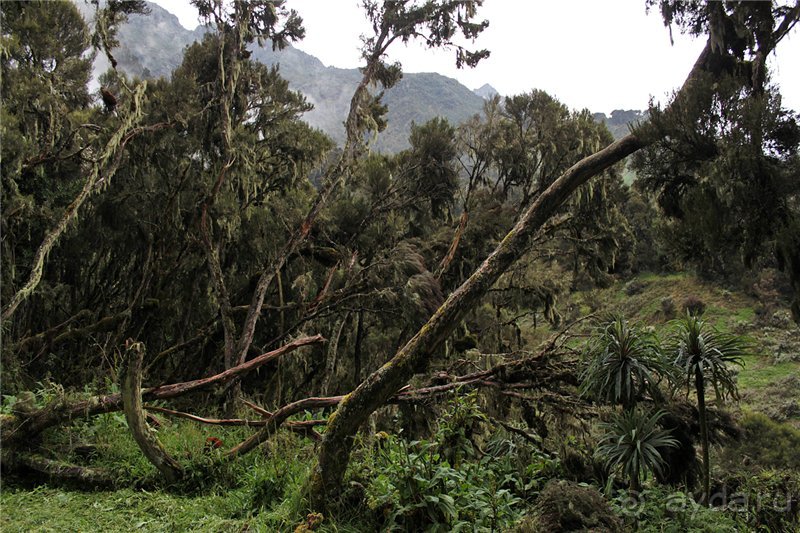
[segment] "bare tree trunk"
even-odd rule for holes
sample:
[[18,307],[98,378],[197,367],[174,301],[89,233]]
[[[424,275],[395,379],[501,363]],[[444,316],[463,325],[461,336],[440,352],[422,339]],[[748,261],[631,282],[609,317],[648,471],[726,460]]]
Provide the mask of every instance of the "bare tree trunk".
[[708,508],[710,500],[710,471],[709,442],[707,416],[705,401],[705,383],[702,368],[698,366],[695,371],[695,385],[698,402],[698,409],[703,462],[702,472],[703,478],[703,486],[702,503]]
[[340,373],[338,371],[339,341],[350,317],[349,312],[334,325],[328,345],[325,366],[325,374],[323,378],[322,389],[322,394],[327,396],[332,386],[332,384],[336,382]]

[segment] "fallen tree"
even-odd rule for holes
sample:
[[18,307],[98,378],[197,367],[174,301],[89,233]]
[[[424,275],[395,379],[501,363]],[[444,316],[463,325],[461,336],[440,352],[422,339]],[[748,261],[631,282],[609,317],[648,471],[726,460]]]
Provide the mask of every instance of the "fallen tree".
[[[222,383],[233,375],[240,375],[292,350],[324,341],[319,335],[302,339],[248,362],[245,368],[237,367],[213,376],[189,382],[144,389],[140,388],[143,348],[136,342],[127,347],[121,394],[106,396],[40,409],[51,414],[36,412],[33,417],[39,416],[37,425],[26,426],[22,416],[7,416],[2,419],[3,427],[13,429],[11,446],[4,440],[4,464],[12,468],[27,467],[56,479],[81,481],[98,486],[112,485],[110,473],[90,467],[66,463],[46,457],[34,449],[35,437],[45,429],[68,423],[79,416],[92,416],[124,409],[129,427],[143,453],[158,469],[169,484],[182,479],[183,468],[161,445],[154,433],[145,422],[145,410],[209,425],[254,427],[258,431],[229,450],[218,459],[223,462],[235,460],[268,440],[281,428],[301,434],[319,442],[322,438],[313,428],[329,424],[325,418],[299,421],[287,420],[293,415],[308,411],[337,407],[347,396],[312,397],[294,401],[272,412],[247,401],[243,403],[260,415],[261,419],[208,418],[163,407],[142,404],[141,399],[165,399],[174,398],[209,385]],[[567,351],[557,342],[572,326],[573,322],[535,353],[526,353],[523,357],[498,364],[484,370],[463,374],[440,372],[432,378],[432,384],[417,388],[405,387],[390,399],[387,404],[421,404],[432,405],[444,396],[478,388],[492,389],[513,400],[524,402],[535,399],[523,394],[524,390],[537,390],[543,393],[536,397],[555,407],[568,397],[558,390],[564,385],[572,390],[577,384],[575,358],[565,360],[563,356]],[[507,430],[532,438],[527,432],[508,425]],[[573,415],[576,406],[569,403],[568,409]]]
[[[658,141],[660,133],[641,128],[640,133],[634,132],[573,165],[540,194],[519,218],[517,223],[489,256],[471,276],[447,298],[445,302],[394,357],[362,382],[353,392],[345,397],[334,414],[329,417],[329,424],[319,453],[318,464],[309,480],[313,507],[321,510],[334,499],[342,484],[349,460],[355,434],[373,412],[387,402],[416,374],[425,372],[440,346],[454,330],[466,312],[475,306],[506,270],[523,256],[531,239],[579,187],[611,166],[637,151]],[[684,16],[694,15],[704,22],[692,31],[708,30],[709,36],[706,45],[666,113],[686,113],[693,99],[700,97],[696,89],[705,82],[731,74],[738,68],[752,66],[744,60],[744,49],[730,43],[738,37],[730,33],[729,26],[734,26],[733,17],[725,11],[726,7],[712,4],[708,6],[689,6]],[[742,31],[757,33],[749,50],[757,61],[769,55],[800,17],[800,2],[792,8],[779,9],[770,15],[768,38],[764,38],[763,25],[754,29],[740,24]],[[673,15],[667,2],[662,4],[667,22],[672,22]],[[780,24],[775,20],[780,12]]]
[[[96,396],[88,399],[72,401],[63,398],[55,400],[49,405],[29,412],[6,415],[0,418],[0,429],[4,450],[12,450],[24,447],[35,440],[45,429],[64,424],[81,417],[87,417],[120,410],[124,407],[121,393],[106,395]],[[224,383],[237,376],[247,373],[299,348],[322,343],[325,339],[319,335],[294,340],[275,350],[263,354],[249,361],[215,375],[187,382],[164,385],[143,390],[141,394],[142,401],[149,401],[173,398],[217,384]]]

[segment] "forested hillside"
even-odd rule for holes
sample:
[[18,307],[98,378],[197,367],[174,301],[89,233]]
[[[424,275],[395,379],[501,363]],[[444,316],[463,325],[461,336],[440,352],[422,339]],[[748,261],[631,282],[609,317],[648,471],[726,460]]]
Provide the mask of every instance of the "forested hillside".
[[[782,106],[766,61],[800,20],[800,4],[646,2],[671,28],[708,39],[684,83],[666,106],[599,116],[571,108],[540,89],[501,98],[487,86],[475,93],[438,74],[403,76],[401,65],[386,62],[386,51],[410,39],[450,53],[466,69],[488,57],[479,40],[488,23],[477,16],[481,0],[364,2],[375,35],[365,36],[362,69],[337,72],[290,46],[305,34],[300,17],[285,2],[192,0],[207,23],[205,32],[179,33],[176,19],[141,0],[91,4],[33,1],[0,3],[2,90],[2,287],[2,530],[47,530],[372,531],[791,531],[800,525],[798,330],[800,311],[800,115]],[[308,124],[316,96],[341,107],[341,137]],[[159,32],[183,54],[145,54]],[[92,71],[102,60],[108,67],[92,86]],[[404,147],[385,148],[407,130]],[[637,174],[634,184],[622,179],[626,167]]]

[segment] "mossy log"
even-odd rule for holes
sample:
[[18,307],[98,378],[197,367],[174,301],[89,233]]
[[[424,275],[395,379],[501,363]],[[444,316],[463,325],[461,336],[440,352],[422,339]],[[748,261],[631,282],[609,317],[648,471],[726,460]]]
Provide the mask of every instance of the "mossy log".
[[76,465],[47,458],[41,455],[30,453],[22,453],[16,455],[14,459],[15,463],[58,480],[76,481],[80,482],[83,486],[88,485],[103,487],[110,487],[114,485],[114,476],[106,470]]
[[183,470],[179,463],[172,457],[168,453],[158,439],[153,430],[148,427],[142,405],[141,385],[142,381],[142,366],[144,354],[144,345],[139,342],[131,342],[126,348],[123,373],[120,385],[124,412],[130,430],[137,444],[145,456],[162,474],[169,483],[175,483],[183,477]]

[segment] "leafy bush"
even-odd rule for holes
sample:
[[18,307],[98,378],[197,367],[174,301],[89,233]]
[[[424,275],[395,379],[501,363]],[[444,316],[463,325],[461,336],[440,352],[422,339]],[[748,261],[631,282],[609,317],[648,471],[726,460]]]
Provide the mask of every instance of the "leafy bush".
[[720,454],[721,470],[725,471],[740,470],[744,467],[751,471],[767,468],[784,468],[800,471],[800,431],[789,424],[776,422],[772,420],[764,414],[755,412],[745,412],[740,421],[743,434],[742,439],[734,445],[726,447]]
[[724,533],[728,532],[732,533],[740,531],[734,518],[722,508],[708,508],[697,503],[691,495],[681,492],[671,492],[661,486],[633,495],[623,491],[611,501],[611,506],[617,514],[623,517],[627,530],[632,530],[649,533],[680,533],[689,532]]
[[691,316],[696,317],[702,316],[706,309],[706,304],[699,297],[691,295],[687,297],[684,301],[682,305],[683,311]]
[[637,324],[632,324],[619,315],[597,327],[596,333],[586,347],[584,354],[588,361],[588,365],[581,377],[581,394],[611,404],[619,404],[626,408],[632,407],[647,393],[656,398],[661,394],[657,385],[666,369],[658,341],[654,334]]
[[729,508],[738,511],[740,520],[753,530],[774,532],[783,531],[798,531],[800,527],[800,472],[793,469],[769,469],[754,475],[744,475],[738,476],[739,486],[737,492],[729,497],[726,502]]
[[543,489],[535,507],[536,515],[534,531],[573,531],[590,529],[594,531],[620,531],[620,522],[597,489],[585,484],[580,484],[563,480],[551,480]]
[[664,449],[677,447],[678,443],[671,435],[669,431],[659,427],[659,422],[665,413],[660,411],[655,413],[635,410],[621,412],[613,417],[612,421],[601,425],[605,432],[596,451],[597,456],[605,459],[609,469],[621,468],[623,475],[629,482],[632,490],[638,490],[642,479],[652,472],[661,473],[664,462],[661,454]]
[[[383,435],[372,463],[358,476],[370,480],[366,488],[367,504],[376,516],[382,516],[381,526],[389,530],[436,531],[494,531],[508,527],[521,517],[526,499],[532,498],[543,482],[556,468],[556,461],[512,437],[496,433],[480,451],[463,429],[484,418],[479,414],[474,394],[457,399],[445,415],[432,439],[408,442],[399,436]],[[527,464],[520,464],[520,458],[527,458]]]

